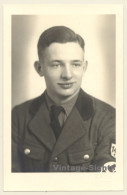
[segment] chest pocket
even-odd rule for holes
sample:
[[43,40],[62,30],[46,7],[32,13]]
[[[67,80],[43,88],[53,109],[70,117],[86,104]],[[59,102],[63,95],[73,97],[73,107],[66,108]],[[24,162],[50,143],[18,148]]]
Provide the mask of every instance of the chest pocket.
[[69,152],[69,161],[70,165],[85,165],[85,166],[89,164],[90,164],[91,160],[92,162],[93,156],[93,150],[92,149],[88,149],[86,150],[85,150],[77,152]]
[[38,147],[37,147],[30,145],[24,144],[26,145],[23,145],[22,151],[25,157],[37,160],[39,160],[43,159],[45,154],[45,150]]
[[21,150],[23,158],[21,159],[23,159],[23,163],[24,167],[23,167],[25,172],[40,172],[44,171],[43,172],[47,171],[49,159],[50,155],[48,151],[43,147],[38,147],[35,145],[28,144],[24,143],[21,149]]

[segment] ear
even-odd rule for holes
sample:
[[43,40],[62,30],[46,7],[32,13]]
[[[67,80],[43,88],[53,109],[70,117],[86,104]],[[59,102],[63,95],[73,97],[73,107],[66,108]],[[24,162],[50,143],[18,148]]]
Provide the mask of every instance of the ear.
[[34,64],[35,69],[40,76],[43,76],[43,70],[42,65],[39,61],[35,61]]
[[84,73],[86,70],[88,65],[88,61],[84,61],[84,65],[83,63],[84,69]]

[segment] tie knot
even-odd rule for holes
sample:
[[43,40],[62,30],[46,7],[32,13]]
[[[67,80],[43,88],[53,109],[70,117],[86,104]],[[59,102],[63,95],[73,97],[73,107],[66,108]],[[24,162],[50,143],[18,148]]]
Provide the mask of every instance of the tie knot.
[[52,106],[51,107],[51,117],[54,118],[58,119],[59,114],[63,111],[64,111],[64,108],[62,106],[58,106],[54,105]]

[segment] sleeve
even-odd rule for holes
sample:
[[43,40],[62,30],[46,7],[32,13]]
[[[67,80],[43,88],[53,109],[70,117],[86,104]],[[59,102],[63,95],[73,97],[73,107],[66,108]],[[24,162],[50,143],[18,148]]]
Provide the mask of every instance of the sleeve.
[[22,156],[20,152],[19,146],[20,144],[21,138],[19,134],[19,130],[18,119],[19,118],[17,112],[17,107],[15,107],[12,111],[12,131],[11,129],[12,133],[12,162],[11,160],[12,166],[11,165],[12,169],[12,172],[22,172],[23,163],[22,163],[23,161],[21,156]]
[[115,126],[115,109],[107,111],[102,117],[101,115],[101,122],[99,126],[98,133],[98,140],[97,145],[95,151],[95,155],[93,164],[96,166],[96,171],[107,172],[115,172],[116,165],[115,160],[116,162],[116,151]]

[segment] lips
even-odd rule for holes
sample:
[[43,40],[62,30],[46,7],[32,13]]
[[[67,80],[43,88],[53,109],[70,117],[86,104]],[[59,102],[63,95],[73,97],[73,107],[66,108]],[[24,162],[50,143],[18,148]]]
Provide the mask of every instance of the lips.
[[76,82],[73,82],[69,83],[59,83],[57,84],[61,86],[60,87],[64,89],[68,89],[72,87],[75,83]]

